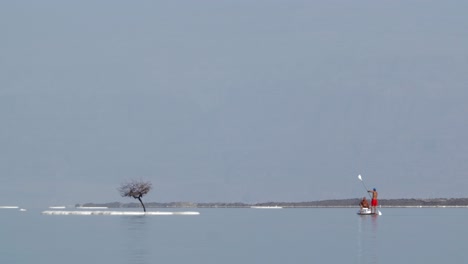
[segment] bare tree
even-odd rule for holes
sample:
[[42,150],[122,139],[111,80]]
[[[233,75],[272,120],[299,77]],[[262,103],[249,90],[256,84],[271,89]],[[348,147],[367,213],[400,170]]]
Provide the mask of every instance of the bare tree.
[[126,182],[121,184],[121,185],[118,189],[119,192],[122,197],[132,197],[139,200],[143,207],[145,213],[146,209],[144,203],[143,203],[141,198],[149,192],[152,188],[152,183],[148,181],[136,180],[131,180],[133,181]]

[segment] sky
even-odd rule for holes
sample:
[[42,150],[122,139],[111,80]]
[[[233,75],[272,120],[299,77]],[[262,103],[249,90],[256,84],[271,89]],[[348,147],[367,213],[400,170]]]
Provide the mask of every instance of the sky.
[[138,202],[120,196],[117,189],[121,183],[134,179],[151,181],[154,188],[143,200],[150,202],[190,201],[195,202],[233,202],[306,201],[363,197],[367,193],[357,177],[361,173],[366,186],[378,189],[380,198],[415,198],[468,197],[468,2],[464,1],[400,0],[385,1],[293,0],[110,1],[45,1],[1,1],[0,10],[0,205],[45,206],[95,202]]

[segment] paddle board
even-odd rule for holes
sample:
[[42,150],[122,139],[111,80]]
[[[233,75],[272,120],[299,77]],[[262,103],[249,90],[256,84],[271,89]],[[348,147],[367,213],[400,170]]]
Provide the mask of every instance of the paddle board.
[[363,208],[361,209],[356,213],[359,215],[378,215],[378,213],[372,213],[371,209],[367,208]]

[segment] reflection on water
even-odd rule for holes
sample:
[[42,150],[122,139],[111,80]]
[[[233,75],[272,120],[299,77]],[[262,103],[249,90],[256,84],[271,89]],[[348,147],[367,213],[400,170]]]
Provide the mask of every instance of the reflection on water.
[[376,264],[379,263],[378,254],[378,216],[369,216],[363,215],[358,217],[358,231],[357,233],[358,237],[357,241],[358,247],[358,257],[357,263],[361,264],[362,263]]
[[127,263],[145,264],[150,262],[149,228],[148,223],[148,217],[144,216],[124,216],[126,217],[121,217],[122,221],[122,226],[121,226],[123,249],[122,255],[127,259]]

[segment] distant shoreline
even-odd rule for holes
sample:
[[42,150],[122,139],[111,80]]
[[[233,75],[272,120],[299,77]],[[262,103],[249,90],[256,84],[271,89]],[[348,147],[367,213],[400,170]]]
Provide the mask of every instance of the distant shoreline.
[[[277,206],[285,208],[335,208],[358,207],[360,199],[338,199],[336,200],[327,200],[300,202],[273,202],[251,203],[241,203],[237,202],[227,203],[222,202],[208,203],[182,202],[172,202],[165,203],[149,202],[144,204],[148,208],[245,208],[267,206]],[[435,198],[431,199],[379,199],[379,206],[383,208],[389,208],[393,207],[398,208],[414,208],[435,207],[439,207],[443,208],[448,207],[468,207],[468,198]],[[76,204],[75,207],[96,207],[119,208],[140,208],[141,204],[133,202],[129,203],[111,202],[107,203],[90,203]]]

